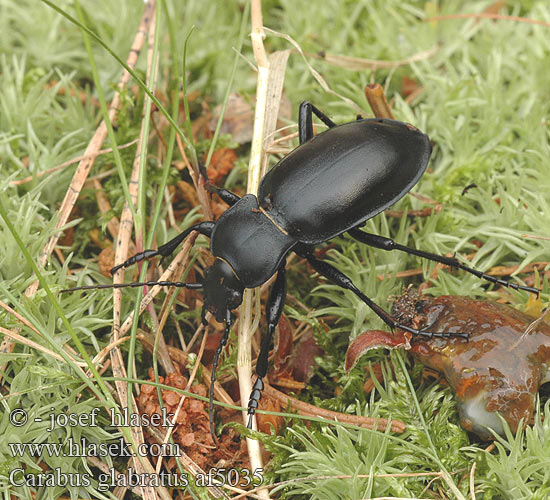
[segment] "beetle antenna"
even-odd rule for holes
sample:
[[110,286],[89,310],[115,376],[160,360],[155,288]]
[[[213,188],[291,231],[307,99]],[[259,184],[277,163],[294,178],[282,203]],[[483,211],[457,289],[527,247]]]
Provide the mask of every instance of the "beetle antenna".
[[83,286],[61,290],[61,293],[78,291],[83,290],[107,289],[124,288],[132,288],[148,286],[164,286],[190,289],[194,290],[203,288],[202,283],[189,283],[166,281],[148,281],[146,282],[139,282],[125,283],[102,285],[93,285]]
[[210,388],[209,393],[209,414],[210,430],[214,443],[217,444],[217,439],[215,434],[214,421],[214,386],[216,379],[216,373],[221,353],[228,340],[231,325],[232,323],[231,312],[228,308],[226,311],[225,325],[225,329],[215,354],[212,367]]

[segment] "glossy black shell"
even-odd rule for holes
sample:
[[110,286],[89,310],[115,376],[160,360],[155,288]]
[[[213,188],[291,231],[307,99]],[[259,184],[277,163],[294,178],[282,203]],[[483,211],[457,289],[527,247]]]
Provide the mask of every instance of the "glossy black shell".
[[252,288],[261,285],[275,272],[283,258],[296,243],[295,239],[283,233],[259,210],[258,201],[254,195],[247,194],[234,205],[224,212],[216,224],[211,237],[211,251],[214,256],[221,258],[228,263],[245,287]]
[[264,177],[259,188],[258,197],[260,205],[291,237],[304,244],[317,244],[335,237],[364,222],[396,202],[416,184],[426,169],[432,151],[428,136],[409,124],[387,119],[366,119],[340,125],[327,130],[301,145],[276,164]]

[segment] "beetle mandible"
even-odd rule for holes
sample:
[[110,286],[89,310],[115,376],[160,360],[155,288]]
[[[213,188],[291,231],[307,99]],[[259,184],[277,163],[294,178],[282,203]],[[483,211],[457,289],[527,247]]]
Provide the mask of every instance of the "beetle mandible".
[[[198,283],[153,282],[79,287],[73,290],[152,285],[171,286],[204,290],[203,323],[208,310],[218,321],[225,323],[225,330],[213,360],[209,409],[211,430],[213,435],[213,388],[220,354],[227,341],[232,321],[232,310],[241,305],[244,289],[258,287],[277,273],[266,306],[267,330],[262,341],[256,367],[257,377],[248,403],[249,429],[261,395],[268,366],[268,356],[276,326],[282,313],[286,294],[285,264],[287,254],[292,251],[304,258],[318,273],[337,285],[354,293],[391,328],[429,337],[450,335],[468,337],[461,333],[437,333],[413,328],[400,323],[360,291],[346,275],[331,265],[315,257],[313,250],[315,246],[345,233],[364,244],[384,250],[398,250],[463,270],[494,283],[535,293],[540,290],[499,279],[466,266],[453,257],[445,257],[400,245],[392,239],[358,230],[364,223],[403,197],[420,179],[427,167],[432,148],[428,136],[410,124],[382,118],[364,119],[338,125],[306,100],[299,107],[299,146],[278,162],[262,179],[257,196],[250,194],[240,197],[224,189],[212,187],[230,207],[218,220],[197,223],[157,249],[140,252],[112,269],[112,274],[137,262],[157,256],[168,257],[191,232],[196,231],[211,239],[211,252],[215,258],[213,265],[206,270],[203,281]],[[328,126],[328,130],[313,136],[312,113]]]

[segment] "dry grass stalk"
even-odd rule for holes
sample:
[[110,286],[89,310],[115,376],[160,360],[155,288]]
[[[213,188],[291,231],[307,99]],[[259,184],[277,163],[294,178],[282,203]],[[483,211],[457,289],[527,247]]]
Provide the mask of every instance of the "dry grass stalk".
[[[53,357],[54,358],[61,362],[65,361],[62,356],[59,355],[53,351],[37,343],[18,334],[0,326],[0,333],[2,333],[7,337],[12,339],[12,341],[20,343],[26,345],[31,348]],[[76,365],[81,368],[87,366],[86,363],[79,361],[73,360]]]
[[[127,383],[120,380],[128,377],[124,364],[124,360],[118,344],[110,352],[110,356],[119,402],[122,408],[128,408],[128,414],[133,413],[137,408],[137,404],[133,395],[127,391]],[[121,215],[120,226],[115,249],[115,264],[123,262],[127,258],[133,225],[132,210],[126,201]],[[147,138],[147,130],[146,121],[143,119],[133,167],[129,183],[130,202],[135,206],[137,202],[140,170],[140,157]],[[155,5],[155,0],[151,0],[150,26],[148,36],[149,45],[148,58],[147,85],[153,88],[156,79],[157,65],[152,63],[152,56],[154,43],[156,14]],[[111,342],[116,343],[120,337],[120,321],[122,301],[122,290],[115,289],[113,295],[113,327],[111,335]],[[142,487],[143,498],[147,500],[157,500],[157,494],[166,499],[170,498],[168,491],[162,487],[154,488],[150,486]],[[144,457],[138,457],[133,458],[133,464],[137,475],[156,472],[150,462]],[[133,442],[138,446],[144,443],[143,429],[139,426],[131,426],[130,430]],[[114,283],[122,283],[124,276],[123,269],[114,274]],[[136,243],[139,249],[142,236],[136,230]],[[148,97],[147,95],[143,106],[147,106]]]
[[322,417],[331,420],[336,420],[340,422],[352,424],[364,427],[370,429],[375,429],[384,432],[390,423],[391,432],[403,433],[407,427],[403,422],[396,420],[388,420],[384,418],[372,418],[346,414],[320,408],[291,397],[266,384],[264,392],[269,397],[277,400],[284,405],[287,405],[296,410],[298,414],[306,416]]
[[[22,179],[11,181],[11,185],[21,185],[30,182],[35,179],[52,174],[65,168],[75,163],[85,160],[95,160],[95,158],[104,154],[112,153],[113,148],[105,148],[107,149],[100,150],[90,155],[81,155],[44,171],[39,172],[35,175],[32,175]],[[118,146],[118,150],[125,149],[135,144],[138,140],[133,140],[128,143]]]
[[[252,44],[258,71],[257,79],[255,116],[248,177],[248,192],[256,194],[262,177],[267,167],[267,158],[265,138],[275,131],[288,55],[288,51],[267,57],[263,43],[265,36],[262,18],[261,0],[253,0],[251,4]],[[238,340],[238,357],[237,368],[239,379],[239,388],[242,402],[247,402],[252,389],[251,348],[252,336],[260,319],[253,320],[253,313],[254,303],[258,304],[258,300],[253,300],[253,290],[246,290],[244,295],[243,304],[240,309]],[[264,468],[260,448],[258,441],[247,438],[247,446],[252,470]],[[260,498],[269,499],[269,492],[265,487],[258,491]],[[247,412],[243,411],[243,419],[246,425],[248,419]]]
[[307,53],[308,57],[319,59],[332,65],[355,71],[374,70],[386,68],[390,69],[411,64],[411,63],[427,59],[433,56],[439,51],[439,46],[434,48],[420,52],[402,60],[395,61],[377,60],[348,56],[326,53]]

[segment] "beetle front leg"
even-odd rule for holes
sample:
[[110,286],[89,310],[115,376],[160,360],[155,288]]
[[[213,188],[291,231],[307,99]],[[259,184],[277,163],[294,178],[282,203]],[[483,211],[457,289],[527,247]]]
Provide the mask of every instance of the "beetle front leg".
[[298,125],[299,131],[299,142],[302,144],[314,137],[313,130],[312,113],[313,113],[330,128],[337,126],[331,119],[308,101],[304,101],[300,104],[299,111]]
[[284,259],[278,270],[277,277],[271,291],[266,307],[266,311],[267,331],[263,339],[256,367],[257,378],[254,384],[252,392],[249,399],[248,408],[249,421],[248,422],[248,428],[252,430],[252,420],[261,398],[261,393],[264,387],[263,378],[266,376],[268,367],[268,356],[272,343],[273,336],[283,310],[286,296],[286,284],[285,269],[286,259]]
[[207,171],[202,161],[199,161],[199,171],[205,182],[205,187],[208,192],[213,192],[217,193],[220,198],[226,203],[230,206],[232,206],[240,200],[239,196],[232,192],[223,188],[220,188],[210,182],[207,173]]
[[205,236],[210,237],[214,228],[215,223],[211,221],[207,221],[192,226],[174,238],[158,248],[157,250],[150,249],[136,254],[128,259],[124,262],[112,268],[109,273],[113,274],[122,268],[126,268],[136,263],[144,260],[148,260],[156,256],[166,257],[173,253],[177,247],[191,232],[196,231]]
[[206,190],[209,192],[214,192],[226,203],[230,206],[232,206],[238,202],[241,198],[239,196],[232,192],[223,188],[220,188],[210,183],[206,183]]
[[447,257],[411,248],[397,243],[393,240],[389,238],[361,231],[356,228],[347,231],[353,238],[367,245],[388,251],[393,250],[397,250],[401,251],[453,267],[461,269],[481,279],[484,279],[490,282],[514,289],[527,291],[531,293],[539,294],[540,290],[536,288],[516,284],[509,281],[497,278],[467,266],[461,263],[455,257]]
[[466,338],[470,336],[466,333],[455,332],[451,333],[441,333],[415,329],[400,323],[364,294],[355,286],[349,277],[331,265],[315,258],[312,254],[299,254],[307,259],[311,266],[320,274],[337,285],[354,293],[389,326],[392,330],[396,328],[406,331],[415,335],[419,335],[430,338],[435,337],[447,337],[456,336]]

